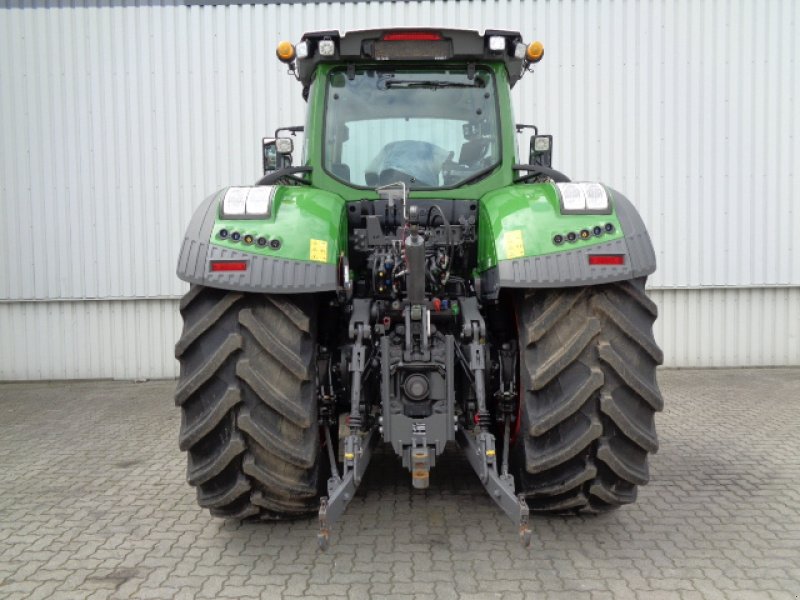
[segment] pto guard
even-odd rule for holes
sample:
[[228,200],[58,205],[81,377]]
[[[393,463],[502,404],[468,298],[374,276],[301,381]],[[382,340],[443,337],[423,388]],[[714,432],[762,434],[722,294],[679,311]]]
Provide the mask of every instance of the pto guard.
[[[548,183],[500,189],[485,196],[481,201],[480,226],[484,233],[485,246],[479,250],[479,262],[484,268],[476,280],[482,297],[495,299],[501,288],[547,288],[595,285],[633,279],[653,273],[656,268],[655,253],[648,233],[641,218],[632,203],[620,193],[606,186],[612,208],[609,214],[561,215],[556,189]],[[593,236],[586,241],[564,242],[558,247],[552,243],[554,235],[591,228],[593,224],[611,224],[614,234]],[[591,255],[622,256],[622,264],[591,265],[589,259]]]
[[[187,229],[178,260],[177,274],[179,278],[190,283],[223,289],[262,293],[303,293],[336,290],[339,284],[339,256],[346,251],[346,225],[343,199],[337,196],[317,189],[284,186],[276,189],[275,204],[269,218],[225,219],[221,217],[220,205],[228,189],[224,188],[208,198],[197,208]],[[221,240],[220,229],[236,230],[256,236],[280,240],[281,244],[278,248],[233,242],[230,237]],[[245,270],[212,270],[212,262],[246,263]]]

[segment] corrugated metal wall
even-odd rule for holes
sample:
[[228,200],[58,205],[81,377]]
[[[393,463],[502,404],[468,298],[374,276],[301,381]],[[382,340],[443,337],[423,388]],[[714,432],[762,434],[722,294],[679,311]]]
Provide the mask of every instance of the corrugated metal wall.
[[[177,375],[177,362],[173,360],[173,348],[181,327],[177,299],[128,301],[76,301],[13,303],[0,306],[0,379],[37,379],[112,378],[127,379],[168,378]],[[660,315],[655,328],[656,338],[664,348],[666,365],[688,367],[715,367],[737,365],[767,366],[800,364],[800,319],[796,316],[800,302],[800,288],[746,288],[726,290],[652,290],[650,295],[659,305]]]
[[[0,9],[0,365],[0,378],[143,377],[170,376],[176,371],[169,350],[178,329],[173,301],[185,288],[172,274],[183,227],[201,198],[225,184],[253,181],[259,173],[259,138],[279,126],[304,122],[299,88],[273,56],[278,39],[298,39],[303,30],[422,24],[516,29],[545,43],[545,61],[514,90],[518,118],[555,135],[555,165],[578,179],[600,179],[625,192],[639,207],[656,243],[660,269],[650,282],[663,309],[658,334],[672,365],[799,364],[800,209],[793,198],[800,152],[800,81],[796,35],[800,4],[793,0],[725,0],[428,2],[196,7],[172,6],[106,6],[95,2],[57,3],[35,0],[33,5]],[[707,290],[705,286],[748,288]]]

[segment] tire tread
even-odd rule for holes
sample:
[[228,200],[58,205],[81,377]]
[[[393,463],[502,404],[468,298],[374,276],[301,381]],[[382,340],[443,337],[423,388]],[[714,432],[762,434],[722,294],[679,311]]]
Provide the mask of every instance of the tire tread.
[[319,505],[320,456],[315,383],[316,355],[316,302],[313,296],[275,296],[250,294],[193,286],[179,304],[185,327],[174,351],[182,366],[175,394],[175,404],[181,408],[180,449],[187,452],[187,482],[196,488],[197,502],[215,516],[231,519],[259,518],[273,520],[299,517],[315,512]]
[[631,281],[590,287],[553,290],[529,290],[517,296],[516,306],[520,353],[521,409],[522,424],[511,457],[519,491],[525,495],[532,510],[555,512],[600,512],[635,501],[638,487],[649,481],[647,454],[658,451],[658,443],[653,417],[654,413],[663,409],[663,399],[656,380],[656,368],[663,360],[663,354],[653,337],[652,324],[658,313],[656,305],[644,293],[645,277]]

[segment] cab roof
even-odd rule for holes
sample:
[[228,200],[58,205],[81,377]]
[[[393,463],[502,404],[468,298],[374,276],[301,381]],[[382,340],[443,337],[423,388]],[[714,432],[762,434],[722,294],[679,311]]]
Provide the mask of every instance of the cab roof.
[[[295,69],[305,89],[309,87],[317,65],[325,63],[357,66],[366,63],[416,63],[428,65],[440,62],[468,64],[483,61],[501,61],[505,63],[512,88],[521,77],[525,66],[525,49],[520,32],[501,30],[487,30],[482,33],[475,30],[444,28],[412,28],[408,27],[359,30],[342,33],[335,31],[305,32],[296,48],[304,44],[305,58],[298,50]],[[330,44],[323,44],[326,56],[319,52],[322,41],[333,41],[333,50]]]

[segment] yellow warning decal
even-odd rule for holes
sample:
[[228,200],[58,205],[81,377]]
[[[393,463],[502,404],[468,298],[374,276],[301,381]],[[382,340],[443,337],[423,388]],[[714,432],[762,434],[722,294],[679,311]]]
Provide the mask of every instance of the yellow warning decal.
[[505,254],[507,259],[512,259],[524,256],[525,252],[521,230],[513,230],[504,233]]
[[311,239],[310,242],[310,261],[327,262],[328,258],[328,242],[323,240]]

